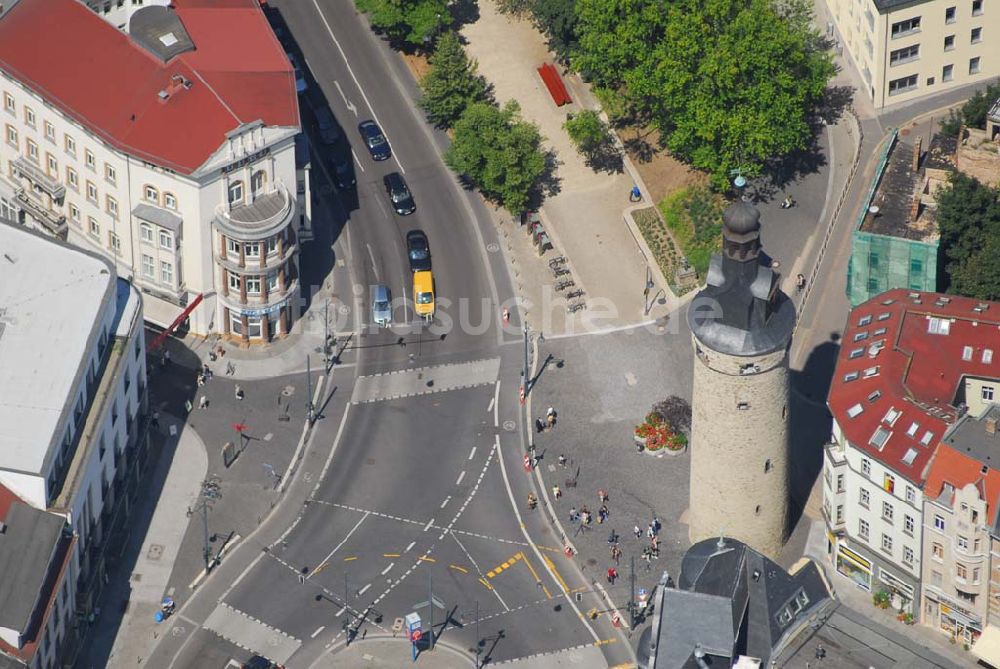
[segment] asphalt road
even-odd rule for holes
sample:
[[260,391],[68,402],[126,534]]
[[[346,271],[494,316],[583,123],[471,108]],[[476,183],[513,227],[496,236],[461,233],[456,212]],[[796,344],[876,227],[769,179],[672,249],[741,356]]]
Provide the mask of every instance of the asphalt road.
[[[530,484],[519,463],[525,447],[522,411],[517,399],[522,350],[519,335],[500,331],[498,304],[513,295],[506,269],[488,213],[473,194],[463,192],[439,158],[444,137],[430,130],[413,104],[412,82],[399,60],[369,31],[348,2],[272,2],[311,74],[310,90],[303,99],[305,125],[318,105],[328,104],[343,128],[337,147],[314,144],[313,161],[320,206],[329,207],[334,223],[321,232],[303,262],[335,271],[334,295],[347,314],[336,329],[352,332],[329,384],[338,387],[332,402],[346,403],[357,387],[368,388],[347,405],[341,422],[319,421],[308,449],[320,460],[331,454],[321,472],[307,460],[284,505],[176,616],[175,628],[148,660],[152,666],[214,667],[225,654],[244,660],[251,651],[275,657],[293,667],[319,666],[348,639],[392,633],[392,623],[432,596],[444,607],[433,609],[435,634],[442,642],[496,662],[584,645],[599,645],[610,666],[632,660],[629,644],[612,626],[606,612],[591,621],[584,613],[602,606],[591,584],[566,557],[541,513],[527,514],[523,503]],[[416,324],[408,304],[395,309],[396,327],[381,330],[370,326],[371,285],[388,284],[395,298],[410,297],[411,283],[405,252],[405,232],[420,228],[429,235],[439,309],[432,324]],[[391,211],[381,180],[390,170],[403,173],[415,198],[418,211],[404,218]],[[394,152],[391,160],[376,162],[368,155],[355,126],[371,117],[384,129]],[[337,192],[329,185],[333,155],[353,153],[357,187]],[[430,627],[430,607],[421,608],[425,631]],[[394,384],[395,390],[379,390],[379,384]]]

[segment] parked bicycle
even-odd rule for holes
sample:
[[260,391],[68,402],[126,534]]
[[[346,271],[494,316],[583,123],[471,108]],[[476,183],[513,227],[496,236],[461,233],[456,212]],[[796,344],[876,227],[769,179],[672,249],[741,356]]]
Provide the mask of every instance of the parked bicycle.
[[571,273],[570,269],[563,267],[552,268],[553,275],[556,277],[567,275]]
[[560,265],[566,264],[568,261],[565,256],[558,256],[549,260],[549,264],[550,268],[554,269]]
[[559,281],[555,284],[555,291],[561,291],[573,286],[575,286],[575,282],[571,279],[568,279]]

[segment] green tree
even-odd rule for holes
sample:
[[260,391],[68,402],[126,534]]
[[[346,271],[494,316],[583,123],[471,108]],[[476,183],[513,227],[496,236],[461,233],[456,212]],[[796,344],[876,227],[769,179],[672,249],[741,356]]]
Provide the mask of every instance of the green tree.
[[810,34],[781,19],[770,0],[677,0],[668,7],[666,37],[653,48],[649,62],[625,75],[629,97],[641,99],[649,107],[670,151],[711,174],[717,188],[726,185],[731,170],[738,167],[748,174],[759,173],[765,161],[805,147],[812,133],[808,120],[811,109],[821,98],[834,68],[829,54],[812,49]]
[[535,26],[546,35],[549,48],[556,53],[559,59],[564,61],[568,59],[572,50],[576,47],[576,29],[577,19],[576,6],[577,0],[533,0],[530,7]]
[[949,135],[956,135],[963,124],[971,128],[985,129],[986,123],[986,117],[992,104],[1000,97],[1000,84],[990,84],[987,88],[978,90],[961,106],[957,112],[953,109],[949,111],[949,117],[941,122],[941,131]]
[[378,32],[386,35],[394,46],[407,45],[411,47],[425,48],[435,39],[439,32],[450,27],[453,20],[448,8],[448,0],[354,0],[358,10],[366,13],[373,28]]
[[477,102],[469,105],[454,127],[453,141],[445,156],[446,164],[480,190],[485,197],[502,205],[511,213],[520,213],[526,210],[547,168],[546,157],[541,148],[541,137],[536,126],[520,119],[518,105],[511,101],[501,109],[485,102]]
[[1000,245],[996,244],[1000,236],[1000,190],[982,184],[972,177],[956,172],[951,176],[949,185],[937,192],[937,221],[940,237],[940,245],[948,291],[954,293],[986,300],[1000,299]]
[[608,127],[597,112],[592,110],[584,110],[568,118],[563,127],[578,150],[586,159],[587,164],[596,169],[608,170],[613,172],[621,170],[621,156],[614,142]]
[[468,58],[457,34],[450,31],[440,37],[434,52],[430,59],[431,69],[420,82],[423,93],[420,104],[428,119],[440,128],[449,128],[458,120],[467,106],[472,103],[488,101],[489,97],[487,84],[482,77],[477,74],[477,64]]
[[627,73],[648,62],[651,47],[664,39],[667,8],[667,0],[577,0],[576,5],[577,20],[575,26],[577,44],[573,59],[574,67],[590,81],[603,88],[618,89],[623,85]]

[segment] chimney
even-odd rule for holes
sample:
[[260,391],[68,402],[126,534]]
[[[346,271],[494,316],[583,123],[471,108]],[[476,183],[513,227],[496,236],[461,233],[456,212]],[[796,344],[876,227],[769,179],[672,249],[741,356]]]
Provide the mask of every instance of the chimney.
[[915,172],[919,169],[921,152],[922,148],[922,137],[918,137],[914,146],[912,158],[911,170]]
[[987,434],[995,436],[997,429],[997,419],[992,417],[985,420],[985,428]]
[[909,218],[910,222],[917,222],[920,212],[921,202],[921,193],[916,193],[913,198],[911,206]]

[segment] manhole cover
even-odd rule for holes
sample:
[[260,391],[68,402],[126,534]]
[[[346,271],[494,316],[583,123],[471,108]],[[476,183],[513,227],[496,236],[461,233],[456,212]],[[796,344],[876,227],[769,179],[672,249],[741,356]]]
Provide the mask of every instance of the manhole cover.
[[290,385],[286,385],[281,391],[281,395],[286,397],[290,397],[294,395],[295,390],[294,386]]
[[515,422],[511,420],[508,420],[503,422],[503,427],[505,431],[511,432],[515,430],[516,426]]
[[489,243],[486,247],[487,251],[493,253],[498,252],[500,249],[499,245],[495,243]]
[[148,551],[147,555],[147,559],[152,560],[159,560],[162,556],[164,550],[164,546],[159,544],[151,544]]
[[593,566],[597,564],[597,560],[594,558],[588,558],[586,563],[590,566]]
[[366,464],[369,465],[374,465],[376,461],[374,458],[369,458],[367,459],[366,460]]

